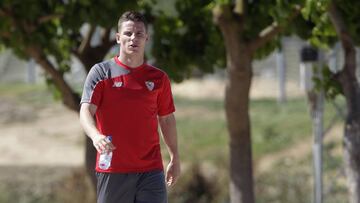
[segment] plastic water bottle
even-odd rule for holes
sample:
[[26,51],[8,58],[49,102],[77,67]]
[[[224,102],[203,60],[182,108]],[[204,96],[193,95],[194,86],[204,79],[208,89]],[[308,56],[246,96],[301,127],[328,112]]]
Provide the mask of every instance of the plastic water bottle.
[[[106,170],[110,167],[113,153],[112,151],[110,152],[105,152],[105,151],[100,154],[100,155],[98,164],[100,169],[105,170]],[[110,142],[112,141],[112,137],[111,136],[107,136],[105,139]]]

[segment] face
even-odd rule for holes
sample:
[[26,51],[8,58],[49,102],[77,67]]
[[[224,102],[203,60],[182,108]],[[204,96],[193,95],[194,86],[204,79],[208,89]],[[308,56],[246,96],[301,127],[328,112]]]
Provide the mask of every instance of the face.
[[120,45],[120,52],[124,53],[125,54],[143,54],[144,52],[146,42],[148,39],[148,35],[146,31],[145,26],[142,22],[126,21],[122,23],[120,31],[116,34],[117,43]]

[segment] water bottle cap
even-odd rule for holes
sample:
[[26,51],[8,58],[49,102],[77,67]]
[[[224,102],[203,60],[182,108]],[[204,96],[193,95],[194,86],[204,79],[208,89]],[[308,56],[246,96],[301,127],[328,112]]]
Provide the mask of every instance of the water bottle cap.
[[111,142],[112,140],[112,136],[110,135],[106,137],[107,140]]

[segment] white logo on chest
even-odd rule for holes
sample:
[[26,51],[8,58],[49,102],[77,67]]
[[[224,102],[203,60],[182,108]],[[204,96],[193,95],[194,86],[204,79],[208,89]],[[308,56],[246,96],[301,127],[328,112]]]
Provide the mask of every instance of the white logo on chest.
[[154,82],[149,81],[145,81],[145,84],[149,91],[152,91],[154,88]]
[[113,87],[122,87],[123,83],[124,82],[114,82]]

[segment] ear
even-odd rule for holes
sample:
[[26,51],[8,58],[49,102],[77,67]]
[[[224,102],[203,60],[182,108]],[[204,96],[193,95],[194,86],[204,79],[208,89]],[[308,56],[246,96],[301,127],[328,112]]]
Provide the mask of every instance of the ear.
[[117,44],[120,44],[120,33],[116,33],[116,40]]
[[146,34],[146,42],[149,41],[150,36],[148,35],[150,34]]

